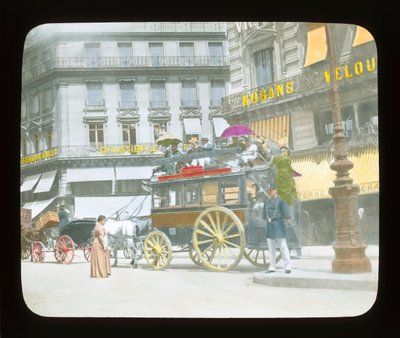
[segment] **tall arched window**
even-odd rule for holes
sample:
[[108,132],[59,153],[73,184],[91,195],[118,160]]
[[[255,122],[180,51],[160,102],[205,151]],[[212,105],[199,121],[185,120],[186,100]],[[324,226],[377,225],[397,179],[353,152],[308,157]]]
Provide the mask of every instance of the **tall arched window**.
[[261,50],[255,53],[254,54],[255,73],[256,85],[258,87],[270,83],[274,82],[273,59],[272,47],[267,49]]

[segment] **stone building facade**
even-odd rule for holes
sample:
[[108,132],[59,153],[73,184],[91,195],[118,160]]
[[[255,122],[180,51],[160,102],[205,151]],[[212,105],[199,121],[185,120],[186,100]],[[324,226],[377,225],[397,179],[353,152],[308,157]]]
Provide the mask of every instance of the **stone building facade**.
[[149,214],[149,195],[142,187],[142,182],[151,177],[154,159],[163,156],[154,141],[164,132],[173,133],[184,141],[179,145],[184,147],[188,140],[206,135],[212,138],[219,138],[223,97],[229,93],[229,66],[226,24],[215,22],[137,22],[133,23],[54,24],[38,26],[28,34],[25,44],[22,71],[21,119],[21,207],[32,208],[34,220],[44,211],[54,209],[57,204],[62,203],[71,210],[73,216],[83,218],[95,218],[100,213],[109,214],[126,206],[133,214],[136,207],[141,215]]
[[256,133],[267,141],[271,150],[287,145],[291,149],[292,167],[303,175],[295,178],[299,197],[302,204],[302,244],[330,244],[335,238],[335,212],[333,202],[328,192],[329,187],[333,186],[335,175],[329,166],[333,159],[332,139],[333,135],[333,121],[330,97],[330,81],[336,81],[339,89],[341,113],[349,159],[355,164],[350,174],[356,184],[360,185],[359,208],[365,210],[364,218],[359,220],[367,243],[378,243],[379,211],[379,161],[378,138],[378,104],[377,85],[378,63],[376,46],[372,35],[362,27],[345,24],[332,25],[336,67],[335,74],[330,74],[325,27],[322,23],[276,22],[232,22],[227,25],[231,75],[231,93],[224,100],[224,116],[230,124],[248,123]]

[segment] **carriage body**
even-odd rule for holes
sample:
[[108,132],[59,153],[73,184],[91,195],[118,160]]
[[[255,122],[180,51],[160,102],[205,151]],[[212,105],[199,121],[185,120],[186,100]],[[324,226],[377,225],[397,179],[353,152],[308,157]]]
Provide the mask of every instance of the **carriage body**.
[[[150,265],[157,269],[162,269],[168,266],[172,252],[171,246],[177,246],[188,251],[193,262],[216,271],[227,271],[237,265],[243,255],[255,265],[260,264],[251,257],[250,251],[264,252],[260,257],[266,265],[265,252],[266,248],[265,224],[256,214],[254,207],[260,188],[260,177],[266,177],[266,168],[232,171],[230,167],[205,170],[201,167],[186,167],[177,175],[161,176],[151,182],[152,199],[151,218],[153,228],[158,229],[149,235],[145,242],[145,256]],[[226,262],[216,262],[218,254],[233,256]],[[158,250],[164,252],[165,257],[159,257],[154,253]],[[154,249],[156,243],[164,244]],[[154,233],[154,239],[150,238]]]
[[191,172],[192,175],[181,176],[181,175],[172,175],[165,178],[161,176],[159,180],[151,183],[152,189],[152,199],[151,218],[153,227],[158,228],[167,233],[171,238],[176,237],[174,243],[178,243],[182,241],[179,237],[178,233],[187,233],[191,234],[191,230],[197,218],[202,211],[210,207],[220,205],[232,210],[234,214],[238,216],[242,223],[246,223],[247,215],[247,211],[249,204],[246,192],[246,182],[245,175],[240,172],[233,172],[229,170],[220,171],[199,169],[201,170]]

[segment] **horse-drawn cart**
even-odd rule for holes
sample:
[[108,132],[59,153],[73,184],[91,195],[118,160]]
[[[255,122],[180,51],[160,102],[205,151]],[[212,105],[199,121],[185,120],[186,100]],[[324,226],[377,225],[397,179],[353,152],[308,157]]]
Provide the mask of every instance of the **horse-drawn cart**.
[[53,251],[56,259],[58,262],[67,264],[71,263],[74,257],[76,247],[83,250],[85,258],[89,261],[91,249],[92,232],[95,225],[95,221],[78,219],[72,221],[66,225],[60,230],[58,228],[59,218],[56,212],[49,211],[44,214],[34,223],[32,223],[31,214],[31,210],[22,208],[21,211],[21,258],[26,259],[30,257],[33,262],[44,262],[46,251]]

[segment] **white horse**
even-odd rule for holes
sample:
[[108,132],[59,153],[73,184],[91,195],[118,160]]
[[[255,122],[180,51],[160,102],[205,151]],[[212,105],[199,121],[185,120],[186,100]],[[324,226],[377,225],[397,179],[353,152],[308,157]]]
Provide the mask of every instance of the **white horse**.
[[118,262],[118,250],[126,250],[132,260],[130,263],[134,269],[137,267],[137,260],[141,258],[143,253],[143,245],[142,240],[139,236],[143,230],[142,227],[147,224],[143,222],[135,222],[129,219],[123,220],[116,220],[109,218],[104,225],[105,231],[105,243],[110,249],[113,252],[114,260],[113,266],[116,266]]

